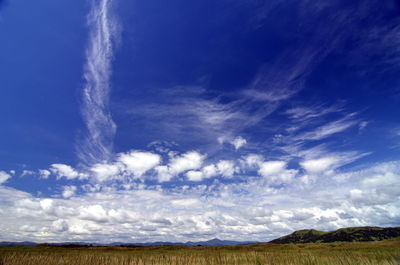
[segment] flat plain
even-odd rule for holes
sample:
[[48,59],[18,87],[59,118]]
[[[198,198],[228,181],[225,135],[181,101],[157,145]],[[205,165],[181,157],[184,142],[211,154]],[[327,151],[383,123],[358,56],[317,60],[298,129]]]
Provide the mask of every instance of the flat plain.
[[375,264],[386,265],[400,265],[400,237],[390,240],[370,242],[309,244],[288,244],[284,245],[272,244],[261,244],[227,247],[207,247],[199,246],[195,247],[175,246],[141,247],[113,247],[109,246],[83,247],[72,246],[68,247],[52,246],[20,247],[0,247],[0,265],[7,265],[168,265],[278,265],[341,265],[345,264],[354,265],[371,265]]

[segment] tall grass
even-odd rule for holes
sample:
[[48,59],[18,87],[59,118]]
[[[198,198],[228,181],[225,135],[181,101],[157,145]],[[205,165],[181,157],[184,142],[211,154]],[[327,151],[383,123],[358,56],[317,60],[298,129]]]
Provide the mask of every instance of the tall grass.
[[131,248],[123,247],[101,247],[79,248],[45,247],[6,247],[0,248],[0,265],[282,265],[342,265],[346,264],[353,265],[400,265],[400,239],[382,242],[327,244],[285,245],[260,244],[251,246],[229,247],[142,247]]

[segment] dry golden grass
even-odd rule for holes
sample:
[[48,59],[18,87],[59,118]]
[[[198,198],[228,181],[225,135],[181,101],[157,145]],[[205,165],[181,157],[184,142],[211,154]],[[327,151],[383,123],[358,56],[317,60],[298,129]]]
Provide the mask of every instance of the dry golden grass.
[[400,265],[400,239],[379,242],[349,243],[283,245],[261,244],[247,246],[225,247],[184,247],[176,246],[154,247],[98,247],[76,248],[52,247],[0,247],[0,265],[168,265],[264,265],[340,265],[348,264],[353,265]]

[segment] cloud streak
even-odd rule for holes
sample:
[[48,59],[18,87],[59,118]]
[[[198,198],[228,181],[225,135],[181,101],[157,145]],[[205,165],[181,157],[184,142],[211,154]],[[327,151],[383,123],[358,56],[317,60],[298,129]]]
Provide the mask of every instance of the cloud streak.
[[92,1],[91,10],[88,17],[89,29],[90,29],[89,44],[86,53],[86,63],[84,69],[84,76],[85,84],[83,90],[81,111],[87,130],[87,134],[85,138],[78,148],[78,154],[83,163],[90,164],[97,161],[107,160],[111,157],[113,150],[113,141],[117,127],[112,118],[109,108],[110,86],[110,79],[112,72],[111,65],[114,54],[114,47],[119,35],[119,25],[112,11],[113,0]]

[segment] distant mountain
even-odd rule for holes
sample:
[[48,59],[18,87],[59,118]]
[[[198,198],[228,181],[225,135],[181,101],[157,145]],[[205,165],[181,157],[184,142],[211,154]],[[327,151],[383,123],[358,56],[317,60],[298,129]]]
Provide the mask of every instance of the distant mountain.
[[300,243],[320,243],[343,242],[350,242],[373,241],[377,241],[396,237],[400,237],[400,227],[387,228],[375,227],[354,227],[350,228],[344,228],[329,232],[325,232],[312,229],[308,230],[300,230],[293,233],[271,241],[269,243],[281,244]]
[[1,243],[0,241],[0,246],[11,246],[9,247],[16,246],[36,246],[37,244],[38,243],[30,242],[8,242],[2,241]]
[[250,241],[237,241],[221,240],[217,238],[216,238],[206,241],[190,241],[183,243],[184,242],[179,243],[175,242],[162,242],[140,243],[135,243],[131,244],[123,243],[116,242],[111,244],[112,245],[117,246],[115,245],[124,246],[159,246],[172,245],[193,246],[227,246],[244,245],[248,244],[257,243],[258,242]]
[[[247,244],[258,243],[253,241],[236,241],[222,240],[216,238],[206,241],[202,241],[194,242],[190,241],[185,243],[183,242],[161,242],[139,243],[134,243],[114,242],[110,244],[103,244],[83,242],[73,242],[51,243],[43,243],[39,245],[46,246],[72,247],[102,246],[139,246],[137,247],[144,246],[166,246],[170,245],[193,246],[226,246],[245,245]],[[36,246],[40,244],[32,242],[0,242],[0,246]]]
[[190,246],[199,246],[197,245],[206,246],[228,246],[243,245],[256,243],[258,242],[250,241],[237,241],[221,240],[217,238],[212,239],[207,241],[193,242],[190,241],[185,243],[185,245]]

